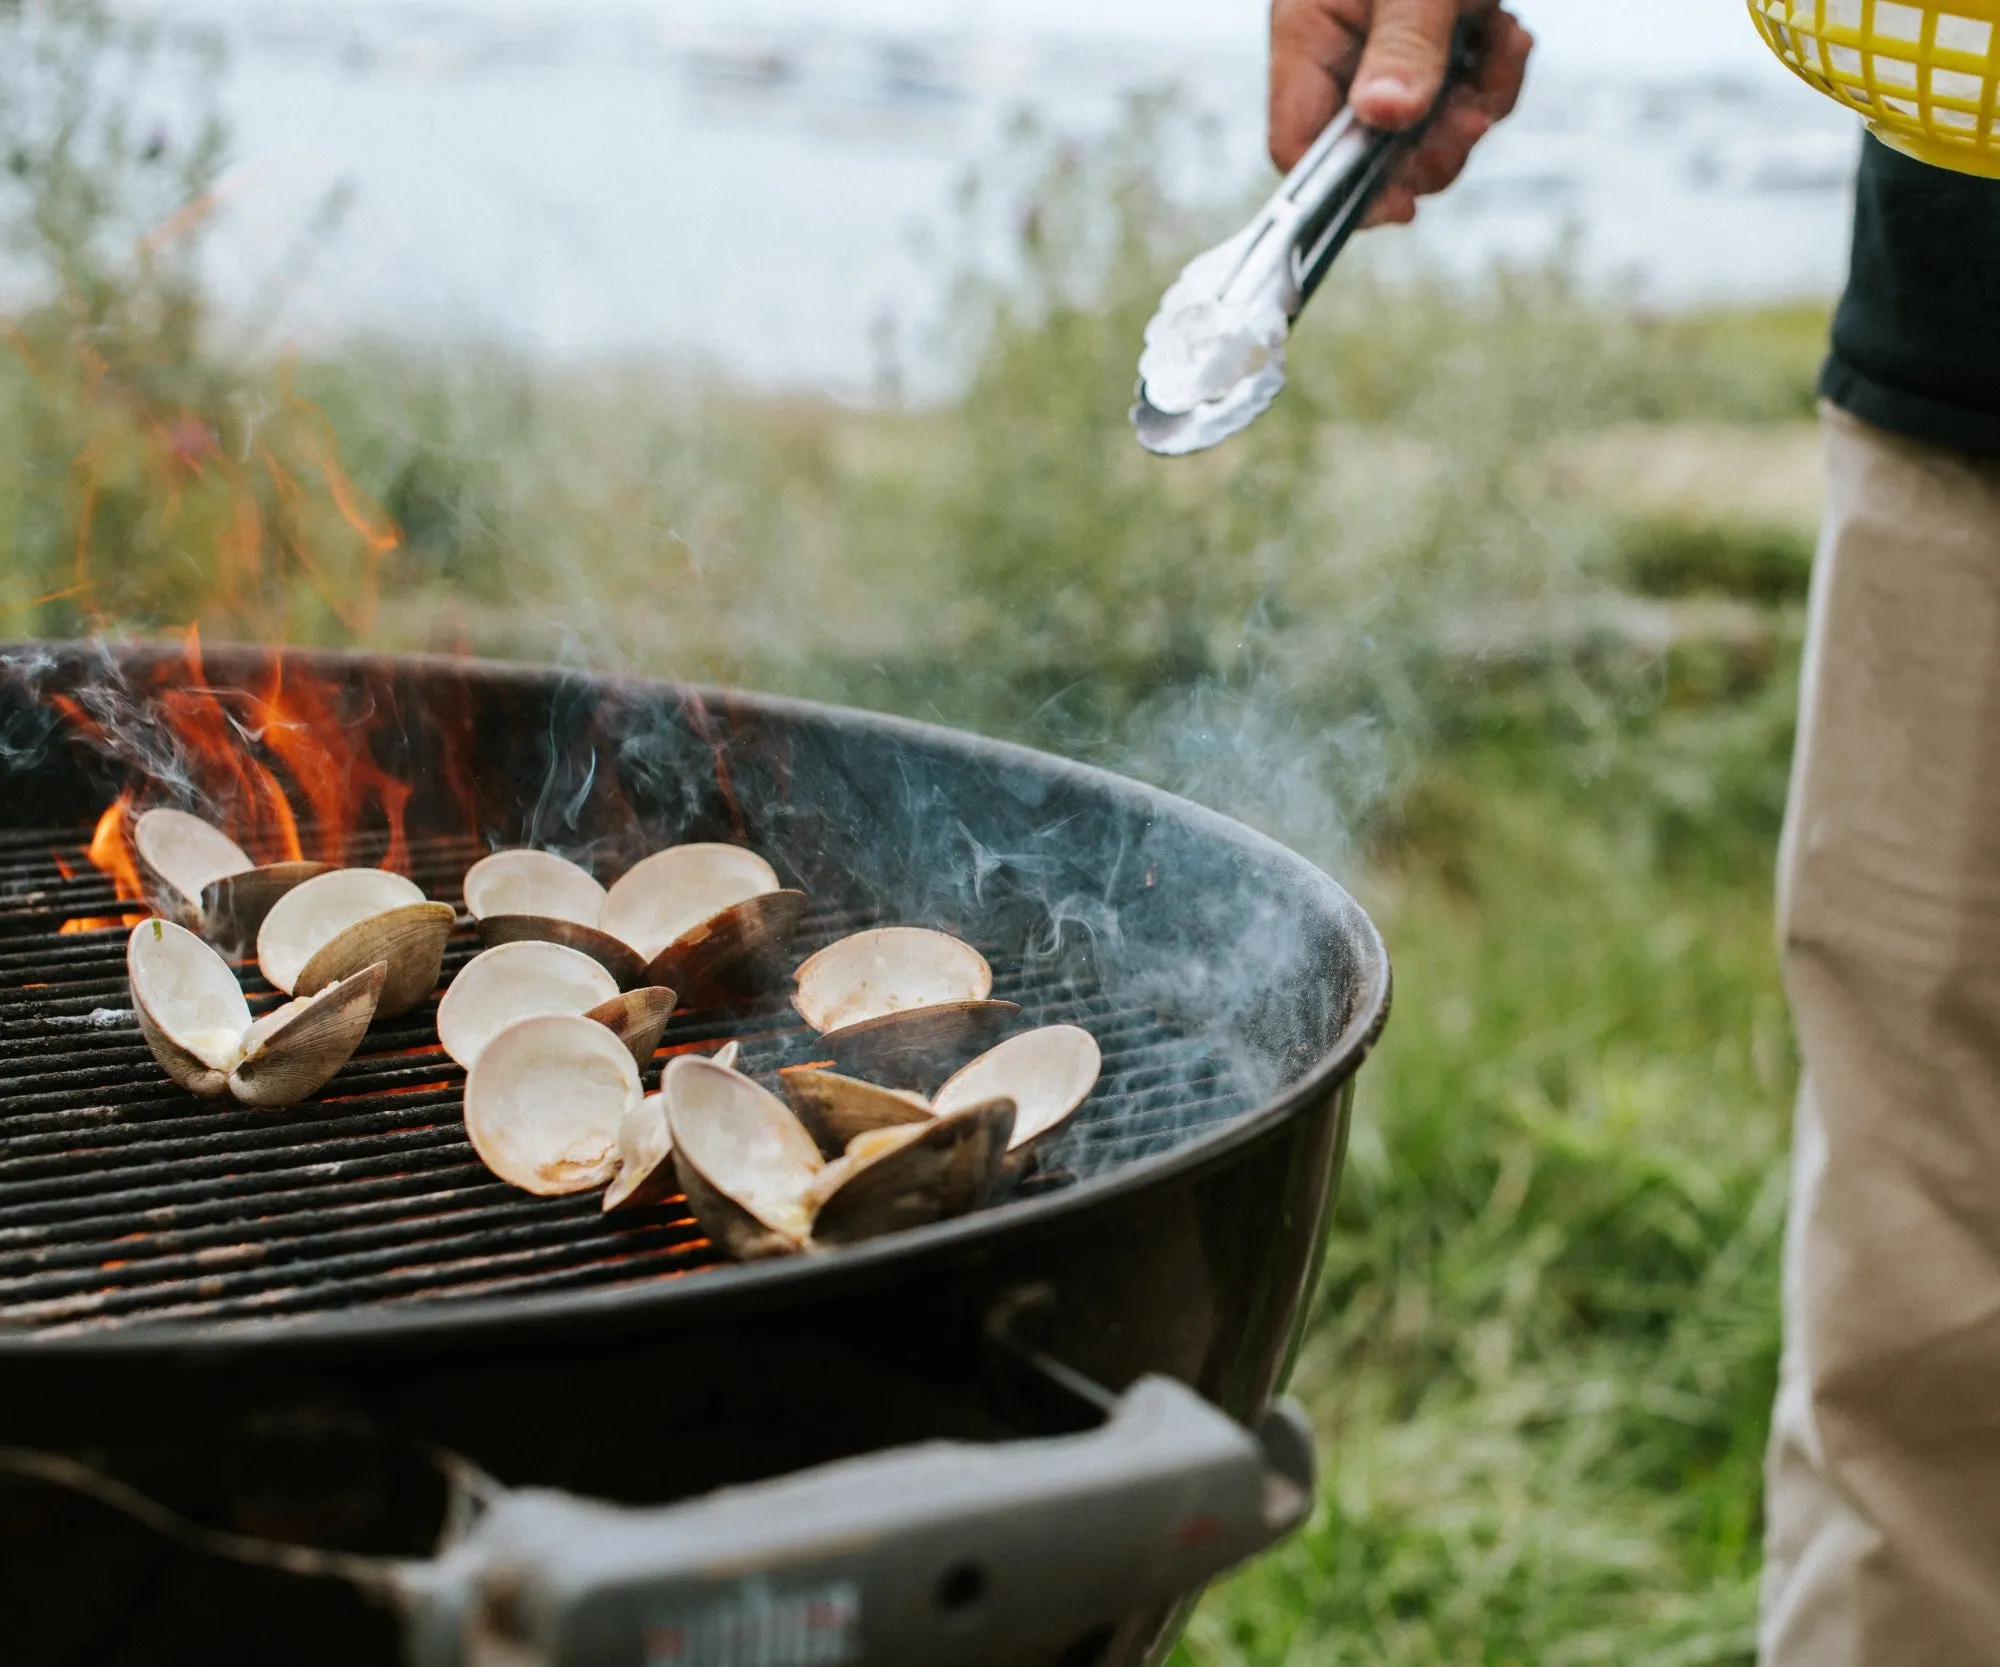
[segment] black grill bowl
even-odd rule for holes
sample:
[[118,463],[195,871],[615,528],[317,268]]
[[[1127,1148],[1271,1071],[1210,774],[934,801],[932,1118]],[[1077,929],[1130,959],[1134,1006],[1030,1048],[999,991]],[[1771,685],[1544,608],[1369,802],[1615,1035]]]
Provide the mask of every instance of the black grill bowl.
[[[1166,1372],[1243,1419],[1269,1404],[1295,1344],[1341,1162],[1355,1075],[1387,1016],[1389,964],[1363,911],[1326,875],[1242,826],[1132,782],[1024,750],[908,722],[756,696],[455,661],[293,655],[284,675],[329,684],[384,768],[408,783],[412,866],[431,894],[456,903],[463,867],[491,845],[532,841],[585,856],[607,875],[659,845],[697,838],[747,841],[812,899],[798,952],[878,922],[940,925],[979,943],[1026,1022],[1080,1021],[1104,1044],[1104,1083],[1017,1195],[975,1216],[834,1254],[747,1267],[718,1266],[678,1200],[607,1225],[592,1200],[533,1200],[499,1186],[476,1164],[459,1124],[459,1073],[435,1051],[430,1006],[376,1035],[314,1106],[261,1114],[193,1102],[159,1077],[124,1009],[121,931],[58,932],[64,921],[115,913],[110,887],[80,857],[97,815],[144,773],[76,740],[49,697],[86,688],[128,699],[179,669],[178,650],[22,647],[0,653],[0,1443],[72,1454],[208,1525],[360,1551],[424,1552],[443,1509],[432,1449],[462,1453],[506,1482],[651,1503],[911,1440],[1027,1433],[981,1339],[996,1303],[1046,1286],[1048,1351],[1112,1388]],[[10,1667],[63,1663],[363,1663],[395,1659],[394,1622],[336,1584],[251,1571],[174,1548],[90,1501],[0,1479],[0,1593]],[[733,1010],[677,1015],[666,1050],[741,1038],[755,1075],[817,1056],[781,992]],[[1074,1659],[1124,1663],[1156,1658],[1172,1626],[1154,1615]],[[204,675],[218,689],[266,688],[271,664],[260,650],[210,650]],[[446,971],[477,950],[463,925]]]

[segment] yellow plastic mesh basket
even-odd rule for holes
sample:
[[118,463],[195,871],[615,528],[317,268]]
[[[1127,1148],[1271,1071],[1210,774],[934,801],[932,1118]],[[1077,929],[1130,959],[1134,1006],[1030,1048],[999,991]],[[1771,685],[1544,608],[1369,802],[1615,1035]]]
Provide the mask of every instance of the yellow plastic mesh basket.
[[1767,43],[1790,68],[1811,85],[1863,115],[1874,132],[1887,143],[1928,163],[1990,177],[2000,177],[2000,135],[1995,134],[1996,88],[2000,88],[2000,0],[1946,0],[1941,4],[1870,0],[1749,0],[1750,13]]

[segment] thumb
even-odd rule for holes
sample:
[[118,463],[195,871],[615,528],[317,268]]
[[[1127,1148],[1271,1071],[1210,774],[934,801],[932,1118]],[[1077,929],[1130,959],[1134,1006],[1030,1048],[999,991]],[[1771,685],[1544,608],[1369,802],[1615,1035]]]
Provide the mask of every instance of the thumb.
[[1419,121],[1432,106],[1442,85],[1459,8],[1455,0],[1375,0],[1374,17],[1352,85],[1351,102],[1359,119],[1379,129],[1398,130]]

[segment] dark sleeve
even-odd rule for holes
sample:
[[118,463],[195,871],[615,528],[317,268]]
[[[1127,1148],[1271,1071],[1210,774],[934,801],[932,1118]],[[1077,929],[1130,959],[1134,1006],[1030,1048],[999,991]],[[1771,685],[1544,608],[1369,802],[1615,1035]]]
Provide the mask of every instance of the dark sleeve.
[[1831,402],[1867,422],[1906,437],[1969,453],[2000,456],[2000,182],[1950,172],[1910,159],[1870,136],[1865,142],[1858,183],[1851,275],[1834,322],[1831,354],[1822,375],[1821,392]]

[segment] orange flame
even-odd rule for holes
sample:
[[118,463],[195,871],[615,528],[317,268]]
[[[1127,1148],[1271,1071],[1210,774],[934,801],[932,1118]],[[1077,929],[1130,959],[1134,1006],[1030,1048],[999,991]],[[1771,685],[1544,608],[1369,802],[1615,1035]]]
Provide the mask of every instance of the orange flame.
[[[157,743],[196,791],[200,812],[262,860],[346,862],[364,825],[387,836],[380,866],[406,872],[410,861],[404,817],[412,789],[375,762],[365,726],[346,706],[337,687],[305,675],[276,652],[258,689],[213,688],[206,678],[199,633],[190,628],[179,660],[163,660],[137,696],[158,733]],[[101,817],[87,854],[94,867],[112,878],[120,901],[143,899],[145,891],[125,830],[141,796],[130,789]],[[132,762],[99,721],[76,700],[59,694],[52,701],[84,736]]]
[[135,858],[125,832],[133,801],[132,795],[128,790],[100,816],[86,853],[91,864],[113,879],[117,898],[121,901],[141,901],[145,893]]

